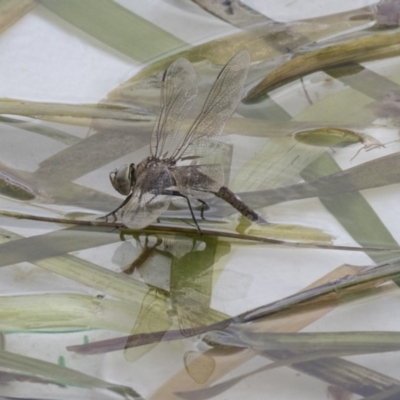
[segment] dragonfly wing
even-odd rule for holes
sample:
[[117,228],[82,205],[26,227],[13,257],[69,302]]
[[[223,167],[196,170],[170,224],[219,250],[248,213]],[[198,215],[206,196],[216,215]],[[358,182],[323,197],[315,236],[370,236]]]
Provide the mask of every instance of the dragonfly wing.
[[[132,336],[160,331],[168,331],[173,322],[168,315],[169,303],[168,299],[159,290],[151,288],[145,296],[142,303],[141,309],[138,316],[131,333]],[[126,347],[124,353],[125,359],[130,362],[134,362],[135,361],[155,347],[159,343],[153,343],[145,346],[135,347]],[[129,338],[127,342],[129,344]]]
[[173,143],[179,128],[188,111],[191,107],[198,91],[195,73],[192,66],[189,61],[183,58],[179,58],[172,63],[165,71],[162,79],[161,88],[161,97],[160,102],[161,108],[156,121],[152,134],[150,147],[152,156],[161,157],[164,153],[168,152],[172,143]]
[[188,337],[203,333],[207,329],[206,327],[222,321],[223,319],[222,315],[214,310],[210,309],[210,302],[211,294],[201,292],[202,288],[189,288],[184,294],[178,295],[171,293],[171,300],[173,308],[176,312],[181,333],[183,336]]
[[205,164],[203,165],[181,166],[170,170],[174,178],[179,192],[187,196],[191,196],[200,199],[207,199],[213,196],[213,193],[217,192],[223,184],[224,178],[223,168],[217,164]]
[[200,333],[204,330],[204,326],[208,325],[209,321],[207,318],[209,307],[210,297],[201,293],[195,292],[191,289],[191,293],[179,296],[171,299],[172,303],[177,315],[181,334],[186,337],[190,337]]
[[201,156],[209,153],[213,148],[227,121],[234,111],[240,101],[250,62],[250,57],[248,51],[242,51],[233,57],[220,72],[209,94],[201,112],[187,134],[173,154],[173,158],[178,159],[185,153],[185,156],[196,155]]
[[170,191],[175,187],[173,179],[167,167],[160,165],[155,166],[146,170],[139,175],[131,198],[122,209],[122,221],[128,228],[135,229],[141,229],[152,223],[166,211],[170,203],[171,197]]

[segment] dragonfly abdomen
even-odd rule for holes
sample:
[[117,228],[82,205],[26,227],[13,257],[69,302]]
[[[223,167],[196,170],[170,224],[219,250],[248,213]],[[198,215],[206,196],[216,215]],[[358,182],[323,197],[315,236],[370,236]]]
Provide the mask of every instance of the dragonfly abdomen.
[[262,223],[267,223],[258,213],[253,210],[248,206],[236,195],[232,191],[223,185],[218,191],[218,192],[213,193],[218,197],[222,199],[228,203],[233,207],[238,210],[241,214],[250,220],[255,222]]

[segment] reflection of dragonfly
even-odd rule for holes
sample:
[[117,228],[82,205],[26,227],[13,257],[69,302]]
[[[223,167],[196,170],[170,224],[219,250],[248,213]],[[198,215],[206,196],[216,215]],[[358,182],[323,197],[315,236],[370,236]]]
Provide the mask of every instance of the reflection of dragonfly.
[[[168,313],[167,298],[168,297],[165,292],[156,288],[150,288],[148,292],[145,296],[142,303],[141,309],[131,333],[131,335],[137,335],[144,334],[155,331],[161,331],[165,332],[169,330],[173,322]],[[135,347],[132,348],[128,347],[125,348],[124,355],[126,360],[131,362],[135,361],[148,352],[158,344],[156,342],[145,346]]]
[[201,203],[214,195],[223,199],[252,221],[266,222],[226,187],[222,186],[223,180],[223,171],[220,165],[213,164],[177,166],[178,161],[194,160],[212,152],[218,143],[217,139],[240,100],[250,61],[248,51],[242,51],[232,58],[222,70],[216,80],[200,113],[183,139],[179,141],[177,135],[179,128],[197,96],[197,88],[195,72],[187,59],[180,58],[173,62],[164,72],[161,89],[161,108],[152,133],[150,145],[150,155],[137,165],[131,164],[125,165],[110,173],[110,179],[113,186],[119,193],[128,196],[118,209],[109,214],[113,214],[122,207],[122,221],[129,228],[140,229],[152,223],[168,208],[172,196],[179,196],[186,199],[193,219],[199,230],[188,196],[198,199]]
[[[170,258],[171,266],[169,273],[168,291],[156,288],[153,284],[162,287],[162,282],[167,279],[163,278],[160,270],[149,265],[142,265],[139,272],[146,283],[151,288],[143,300],[142,306],[131,333],[131,337],[137,337],[138,335],[169,330],[173,322],[172,318],[176,317],[182,336],[187,337],[194,335],[206,326],[224,319],[224,315],[210,308],[212,292],[214,253],[216,239],[205,237],[201,240],[181,236],[173,238],[164,238],[149,247],[147,239],[144,245],[144,250],[149,249],[156,255],[162,255]],[[129,337],[125,351],[125,358],[129,361],[135,360],[153,348],[157,344],[155,343],[144,346],[130,348],[129,343],[131,339]],[[190,371],[197,370],[193,366]],[[144,271],[148,266],[148,272]],[[160,264],[160,260],[156,264]]]

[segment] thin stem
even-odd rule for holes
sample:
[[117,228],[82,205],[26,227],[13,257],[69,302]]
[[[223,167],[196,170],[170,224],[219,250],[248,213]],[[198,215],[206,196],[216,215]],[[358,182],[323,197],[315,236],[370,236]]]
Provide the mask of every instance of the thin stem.
[[[279,245],[300,248],[309,248],[344,251],[371,252],[381,252],[400,253],[400,248],[368,247],[338,246],[327,244],[290,242],[281,240],[229,232],[201,229],[202,234],[215,237],[228,238],[238,240],[250,241],[272,245]],[[0,216],[13,218],[55,223],[62,224],[95,227],[105,227],[122,229],[131,232],[138,232],[139,230],[127,229],[122,223],[114,222],[110,222],[102,221],[66,219],[62,218],[44,217],[5,211],[0,211]],[[170,234],[181,233],[191,235],[199,235],[198,230],[194,228],[177,226],[150,225],[139,231],[145,233],[163,233]]]

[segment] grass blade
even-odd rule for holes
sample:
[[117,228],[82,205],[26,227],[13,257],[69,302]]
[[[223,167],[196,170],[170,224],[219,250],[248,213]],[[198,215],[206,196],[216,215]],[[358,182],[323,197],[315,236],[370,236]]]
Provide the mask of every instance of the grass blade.
[[[358,243],[362,246],[377,245],[378,243],[384,247],[397,248],[398,244],[374,210],[360,193],[356,192],[342,193],[339,188],[336,194],[329,196],[320,196],[320,200],[324,205]],[[391,169],[395,167],[396,155],[384,157],[375,161],[381,160],[381,163],[372,161],[362,166],[358,169],[358,174],[351,174],[352,179],[347,184],[354,184],[363,186],[368,179],[365,174],[369,172],[371,180],[377,185],[378,181],[384,184],[388,184],[393,177]],[[340,173],[340,168],[331,156],[325,153],[318,159],[304,170],[301,175],[307,181],[313,180],[319,177],[334,173]],[[385,255],[370,254],[370,257],[377,262],[386,259]],[[375,170],[367,168],[377,164],[381,167]],[[400,153],[396,153],[398,157]]]
[[100,388],[107,389],[120,394],[131,396],[135,398],[140,398],[140,395],[135,391],[129,387],[116,385],[113,384],[74,370],[44,361],[4,351],[0,351],[0,367],[8,370],[12,370],[47,379],[63,385],[72,386],[90,389],[95,388]]
[[0,34],[6,30],[11,26],[34,8],[37,4],[37,0],[21,0],[17,1],[11,0],[1,0],[0,5]]
[[[394,153],[342,171],[336,163],[329,155],[325,154],[310,164],[304,172],[304,177],[307,177],[307,182],[280,188],[258,191],[238,193],[241,199],[253,208],[260,208],[283,202],[313,197],[328,198],[336,195],[342,196],[346,193],[350,194],[365,189],[380,187],[393,184],[400,182],[400,153]],[[228,213],[230,209],[219,200],[213,200],[209,203],[218,205],[218,212],[221,213],[221,209]],[[312,168],[320,169],[325,168],[325,173],[311,172]],[[365,214],[367,216],[372,211],[368,205],[369,209]],[[342,210],[347,209],[343,203]],[[322,167],[324,163],[327,163],[326,167]]]
[[129,333],[131,327],[131,323],[135,318],[137,314],[137,309],[134,304],[125,302],[83,295],[73,294],[40,294],[42,295],[0,296],[0,326],[1,330],[8,330],[28,331],[45,329],[48,330],[62,328],[87,329],[105,329],[121,331],[125,333]]
[[39,0],[42,5],[70,23],[108,46],[137,61],[144,62],[150,59],[172,51],[185,45],[186,43],[148,21],[138,16],[111,0],[67,0],[69,1]]
[[324,47],[299,55],[286,63],[271,73],[252,89],[248,93],[245,101],[250,102],[260,101],[269,91],[293,80],[314,72],[351,62],[361,62],[397,56],[400,52],[399,44],[400,32],[389,34],[379,34],[358,38],[341,43]]

